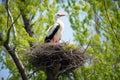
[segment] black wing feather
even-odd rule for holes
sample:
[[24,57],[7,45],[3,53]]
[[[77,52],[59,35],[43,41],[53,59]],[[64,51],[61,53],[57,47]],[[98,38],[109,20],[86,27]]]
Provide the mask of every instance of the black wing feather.
[[45,43],[51,42],[50,41],[54,36],[60,27],[60,25],[58,24],[52,33],[48,36],[47,35],[45,39]]

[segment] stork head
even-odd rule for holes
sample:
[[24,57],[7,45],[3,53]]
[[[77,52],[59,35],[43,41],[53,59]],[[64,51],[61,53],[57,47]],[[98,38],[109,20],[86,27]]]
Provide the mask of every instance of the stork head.
[[56,20],[61,17],[66,16],[66,14],[61,14],[59,13],[55,15],[55,20]]

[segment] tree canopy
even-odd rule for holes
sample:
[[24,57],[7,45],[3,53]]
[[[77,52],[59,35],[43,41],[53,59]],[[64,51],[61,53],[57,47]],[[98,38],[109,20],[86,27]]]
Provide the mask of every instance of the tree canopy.
[[[61,75],[58,80],[70,80],[68,79],[75,80],[119,80],[120,74],[120,20],[120,0],[33,0],[2,0],[2,3],[0,3],[0,65],[1,63],[0,68],[1,70],[6,69],[10,70],[9,71],[10,76],[8,76],[8,80],[25,79],[25,75],[31,75],[29,78],[32,80],[46,80],[46,76],[44,70],[37,71],[33,74],[34,71],[32,66],[28,63],[28,58],[26,54],[29,48],[35,43],[43,43],[46,33],[45,34],[46,31],[49,27],[50,26],[54,24],[54,14],[55,14],[60,10],[64,10],[68,15],[70,26],[74,32],[73,34],[74,36],[75,44],[83,48],[84,49],[86,49],[86,53],[91,57],[89,61],[80,69],[76,69],[73,73],[68,76],[69,75]],[[3,76],[2,80],[6,79]],[[24,73],[20,72],[21,69]],[[85,48],[88,47],[87,49]]]

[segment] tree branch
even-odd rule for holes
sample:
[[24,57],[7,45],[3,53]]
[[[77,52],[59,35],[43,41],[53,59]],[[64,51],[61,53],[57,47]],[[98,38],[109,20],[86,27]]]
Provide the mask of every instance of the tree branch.
[[[20,7],[20,10],[24,24],[24,27],[26,31],[29,35],[31,37],[33,37],[34,32],[33,32],[32,28],[33,24],[32,26],[30,19],[28,19],[26,14],[28,13],[24,13],[24,12]],[[25,3],[25,0],[21,0],[21,2]]]
[[119,40],[117,35],[114,30],[112,23],[110,20],[107,10],[107,5],[106,0],[104,0],[104,5],[107,18],[110,24],[110,26],[114,34],[114,35],[120,45],[120,40]]
[[7,38],[5,42],[4,41],[4,46],[12,58],[16,65],[21,75],[23,80],[28,80],[26,72],[23,65],[19,59],[17,54],[15,50],[11,48],[8,44],[9,44],[10,32],[10,31],[12,27],[13,26],[11,26],[8,31],[7,34]]
[[[30,19],[27,18],[27,16],[24,13],[22,13],[22,19],[23,19],[24,25],[25,27],[24,27],[26,31],[29,34],[29,36],[33,37],[33,34],[34,34],[32,29],[32,25],[30,21]],[[21,11],[22,12],[22,11]]]
[[0,33],[0,41],[4,40],[3,39],[3,36],[1,31]]
[[21,75],[23,80],[28,80],[27,74],[24,67],[22,63],[19,59],[17,54],[15,50],[14,50],[5,42],[4,41],[4,46],[14,61]]
[[[8,30],[6,39],[4,43],[4,46],[12,58],[14,62],[17,67],[17,68],[19,71],[21,75],[23,80],[28,80],[27,74],[22,63],[19,59],[16,51],[14,50],[16,49],[12,49],[9,44],[10,34],[11,29],[13,26],[14,31],[16,31],[14,23],[15,23],[16,20],[17,21],[18,18],[19,16],[17,18],[14,22],[13,18],[10,11],[9,12],[8,6],[9,0],[6,0],[6,7],[5,5],[7,12],[9,18],[10,16],[11,22],[12,20],[12,25],[10,26]],[[16,35],[15,33],[15,37],[16,39]]]
[[[24,27],[26,31],[29,35],[31,37],[33,37],[34,33],[32,28],[33,26],[31,23],[30,19],[28,19],[26,14],[28,13],[24,13],[22,9],[20,9],[20,10],[24,24]],[[31,47],[33,45],[30,41],[29,43]],[[21,1],[25,3],[25,0],[21,0]]]
[[14,35],[15,40],[17,35],[16,28],[14,22],[14,20],[12,16],[12,13],[11,13],[8,5],[10,1],[11,0],[6,0],[6,5],[5,6],[8,16],[13,24],[12,24]]
[[89,41],[87,46],[83,52],[83,55],[85,53],[89,46],[91,42],[91,40]]
[[[100,20],[104,23],[102,24],[107,24],[102,18],[102,17],[97,14],[96,15],[95,7],[92,6],[92,4],[90,4],[92,10],[93,10],[95,17],[97,17],[99,21]],[[99,28],[103,30],[107,33],[110,33],[107,31],[103,28],[102,27],[103,26],[105,25],[101,25],[101,27],[99,27]],[[95,24],[98,26],[100,26],[99,23],[97,23],[94,19]]]
[[96,32],[100,35],[100,29],[98,25],[99,23],[99,18],[97,16],[98,14],[96,10],[95,13],[95,20],[94,20],[96,24],[95,23],[95,28]]

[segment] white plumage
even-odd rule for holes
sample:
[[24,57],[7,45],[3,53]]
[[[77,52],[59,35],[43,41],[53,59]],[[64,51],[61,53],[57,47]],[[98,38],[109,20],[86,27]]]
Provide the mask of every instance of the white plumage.
[[64,24],[59,18],[66,15],[64,14],[57,14],[56,16],[55,14],[55,19],[56,23],[48,29],[46,38],[45,39],[46,44],[48,42],[50,42],[55,43],[59,41],[61,38],[64,27]]

